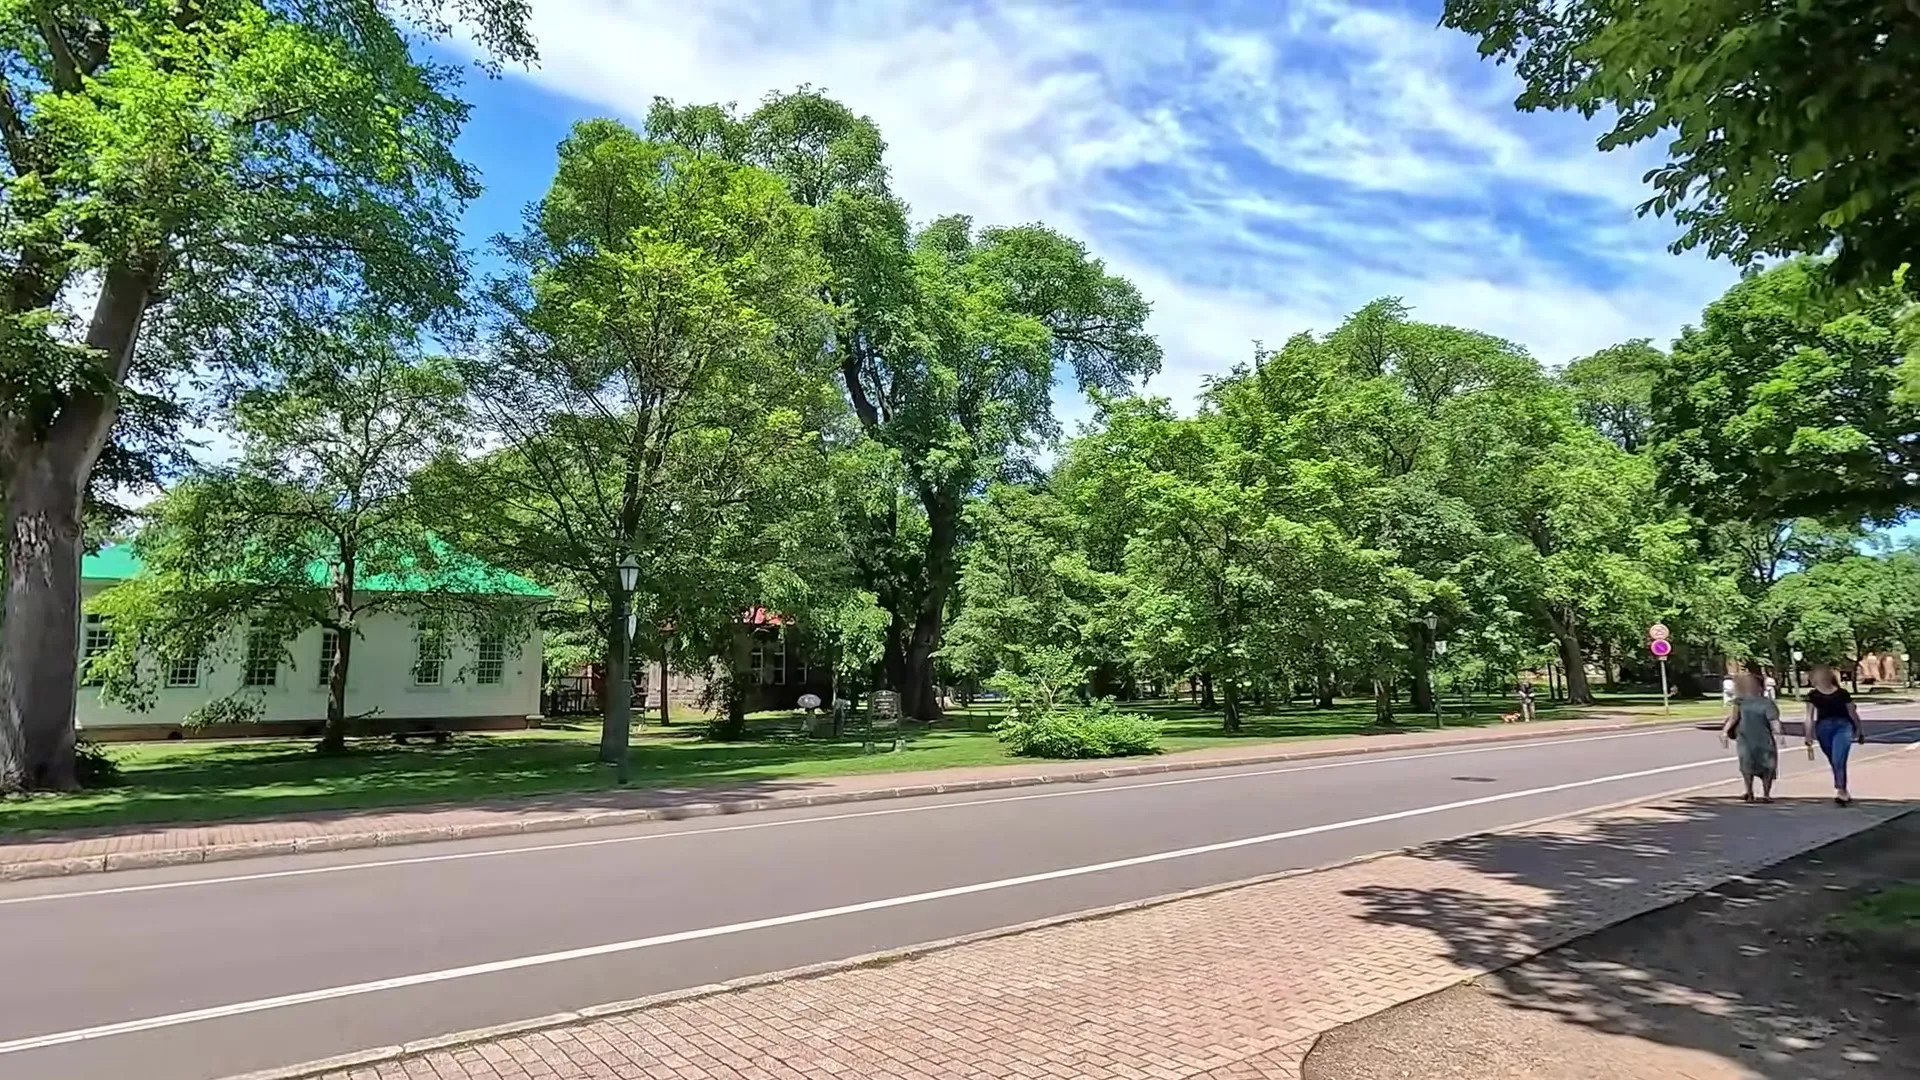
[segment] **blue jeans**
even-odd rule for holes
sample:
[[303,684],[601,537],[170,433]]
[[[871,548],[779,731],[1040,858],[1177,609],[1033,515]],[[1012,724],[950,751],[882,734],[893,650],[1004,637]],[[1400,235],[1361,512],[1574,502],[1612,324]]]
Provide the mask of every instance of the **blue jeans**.
[[1815,725],[1815,737],[1831,765],[1836,790],[1845,790],[1847,786],[1847,760],[1853,745],[1853,727],[1850,720],[1834,719],[1822,719]]

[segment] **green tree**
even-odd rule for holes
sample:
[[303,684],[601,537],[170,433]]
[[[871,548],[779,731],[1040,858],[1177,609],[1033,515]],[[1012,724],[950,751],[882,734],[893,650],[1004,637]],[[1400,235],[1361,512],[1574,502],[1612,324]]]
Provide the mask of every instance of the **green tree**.
[[[347,688],[354,647],[368,618],[379,613],[414,615],[447,645],[459,632],[525,636],[527,607],[498,603],[500,592],[528,594],[531,588],[447,547],[433,532],[433,510],[413,482],[420,469],[467,449],[469,425],[462,384],[445,359],[418,356],[407,342],[361,327],[272,388],[249,391],[233,407],[230,426],[241,453],[232,465],[198,470],[158,499],[134,545],[145,565],[142,574],[105,592],[93,604],[114,629],[114,646],[99,663],[106,693],[136,706],[151,707],[157,658],[214,657],[243,651],[249,662],[291,660],[287,645],[302,632],[321,626],[334,635],[326,718],[319,746],[324,753],[344,750],[350,715]],[[258,696],[243,689],[201,710],[205,719],[248,720],[259,710]]]
[[1902,590],[1912,579],[1901,575],[1903,567],[1881,557],[1857,555],[1841,560],[1817,564],[1784,577],[1771,596],[1788,621],[1790,642],[1806,652],[1809,660],[1830,663],[1853,661],[1857,680],[1857,662],[1874,651],[1889,647],[1900,636],[1902,616],[1910,617],[1913,597]]
[[[408,38],[450,30],[437,2],[279,7],[252,0],[118,5],[79,0],[8,0],[0,8],[0,327],[0,479],[5,480],[6,552],[5,628],[0,635],[0,790],[72,787],[82,500],[123,407],[185,367],[259,364],[298,339],[286,329],[321,308],[373,299],[408,317],[424,317],[447,307],[460,280],[456,215],[478,185],[451,148],[467,108],[452,96],[457,71],[413,56]],[[524,0],[457,0],[450,11],[499,60],[531,60]]]
[[1791,3],[1751,0],[1447,0],[1443,23],[1479,36],[1482,54],[1513,65],[1524,85],[1519,108],[1569,110],[1613,121],[1598,145],[1606,151],[1668,136],[1669,161],[1648,175],[1656,194],[1641,209],[1670,214],[1686,229],[1675,248],[1697,247],[1746,265],[1768,257],[1823,254],[1838,247],[1840,272],[1863,281],[1882,280],[1920,250],[1920,210],[1912,196],[1920,176],[1920,149],[1910,119],[1919,113],[1920,21],[1907,0],[1826,0]]
[[1707,308],[1700,326],[1683,331],[1658,378],[1653,397],[1653,453],[1663,486],[1694,513],[1710,521],[1766,521],[1800,517],[1890,520],[1920,503],[1920,400],[1904,400],[1898,390],[1905,347],[1902,324],[1910,302],[1896,286],[1868,290],[1851,299],[1835,297],[1822,287],[1819,264],[1800,260],[1745,278]]
[[738,123],[725,108],[658,103],[649,123],[719,153],[736,153],[784,178],[794,198],[818,212],[820,247],[829,269],[823,295],[836,314],[830,347],[855,414],[869,437],[896,453],[910,508],[892,505],[867,525],[876,548],[898,552],[904,530],[925,528],[915,558],[873,589],[894,615],[886,668],[908,715],[931,720],[941,715],[934,666],[959,565],[967,500],[988,480],[1021,466],[1044,440],[1058,434],[1050,403],[1055,370],[1072,370],[1081,388],[1120,391],[1159,368],[1160,349],[1143,328],[1149,306],[1130,283],[1108,272],[1081,244],[1039,224],[975,231],[967,218],[946,216],[917,231],[908,227],[907,207],[888,189],[882,138],[872,122],[809,88],[773,97]]
[[1576,408],[1582,419],[1626,452],[1637,452],[1646,446],[1650,434],[1652,397],[1656,378],[1665,356],[1646,339],[1637,339],[1572,361],[1561,373],[1561,381],[1572,391]]
[[[806,550],[788,526],[794,503],[818,504],[828,436],[843,415],[823,347],[830,316],[819,300],[822,272],[811,211],[792,200],[780,179],[760,170],[604,119],[581,122],[560,148],[557,177],[520,236],[501,243],[509,268],[487,289],[488,334],[468,364],[469,381],[497,453],[447,476],[447,487],[474,495],[462,533],[508,566],[546,568],[604,615],[608,698],[601,750],[607,760],[624,761],[629,731],[629,621],[649,635],[662,626],[734,667],[734,638],[741,612],[791,591],[790,555]],[[625,592],[619,567],[628,558],[637,566],[637,590]]]

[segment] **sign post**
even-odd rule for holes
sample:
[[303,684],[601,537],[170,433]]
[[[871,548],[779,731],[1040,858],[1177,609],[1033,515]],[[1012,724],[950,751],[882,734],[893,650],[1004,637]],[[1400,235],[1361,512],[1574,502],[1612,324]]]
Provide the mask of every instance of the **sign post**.
[[[1670,715],[1670,695],[1667,664],[1667,657],[1671,651],[1671,642],[1664,637],[1652,639],[1650,646],[1652,654],[1658,658],[1661,676],[1661,686],[1663,702],[1663,715]],[[1656,629],[1665,630],[1664,626]]]

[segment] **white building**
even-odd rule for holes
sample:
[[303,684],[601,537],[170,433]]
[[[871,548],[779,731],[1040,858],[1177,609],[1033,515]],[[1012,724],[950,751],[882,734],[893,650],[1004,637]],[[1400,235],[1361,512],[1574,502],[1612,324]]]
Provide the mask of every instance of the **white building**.
[[[543,661],[542,638],[538,632],[464,640],[410,614],[392,610],[366,616],[352,649],[346,700],[348,715],[373,714],[365,723],[373,731],[525,728],[539,714]],[[334,644],[333,632],[315,626],[289,644],[285,659],[249,658],[244,648],[218,649],[219,657],[176,659],[155,673],[154,707],[143,712],[104,698],[95,686],[82,685],[75,722],[83,735],[97,741],[318,734],[327,711],[327,681]],[[126,546],[110,546],[82,560],[83,607],[104,590],[141,572],[140,562]],[[257,723],[183,727],[182,720],[201,706],[238,694],[258,703]],[[501,603],[540,604],[551,596],[526,580],[489,569],[487,580],[497,582]],[[111,643],[111,627],[95,614],[86,614],[80,640],[83,680],[87,657],[103,652]]]

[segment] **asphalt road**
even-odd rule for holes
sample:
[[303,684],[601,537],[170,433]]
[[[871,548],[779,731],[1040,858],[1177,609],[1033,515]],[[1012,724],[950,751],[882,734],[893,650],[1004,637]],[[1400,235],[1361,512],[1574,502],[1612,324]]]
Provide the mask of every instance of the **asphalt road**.
[[[1204,772],[531,836],[120,873],[0,887],[0,1078],[202,1080],[916,943],[1447,837],[1684,787],[1729,775],[1732,762],[1708,731],[1667,729]],[[1891,733],[1916,711],[1875,713],[1875,730]],[[1782,757],[1788,772],[1814,767],[1795,751]]]

